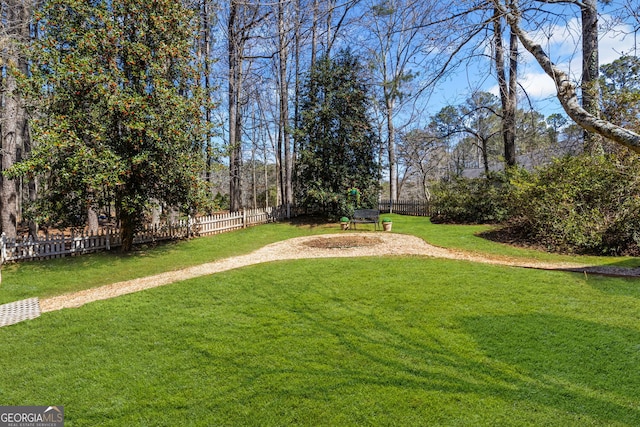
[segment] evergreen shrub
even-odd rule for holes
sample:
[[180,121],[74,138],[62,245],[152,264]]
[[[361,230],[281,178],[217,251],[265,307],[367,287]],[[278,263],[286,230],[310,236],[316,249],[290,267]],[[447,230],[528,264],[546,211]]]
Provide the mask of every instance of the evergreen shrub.
[[603,156],[567,156],[533,172],[528,172],[522,169],[512,169],[507,173],[492,173],[486,178],[473,179],[455,178],[435,185],[434,192],[432,223],[501,223],[510,234],[525,243],[543,247],[550,251],[583,254],[608,255],[640,255],[640,160],[639,156],[618,154]]
[[636,156],[585,156],[574,157],[569,156],[558,160],[534,174],[521,174],[512,180],[513,215],[510,223],[531,241],[544,246],[553,251],[610,255],[621,254],[638,254],[640,239],[640,159]]
[[470,178],[458,177],[438,183],[433,190],[432,214],[431,221],[437,223],[501,223],[510,217],[509,199],[510,191],[510,184],[507,174],[500,172],[492,172],[485,178]]

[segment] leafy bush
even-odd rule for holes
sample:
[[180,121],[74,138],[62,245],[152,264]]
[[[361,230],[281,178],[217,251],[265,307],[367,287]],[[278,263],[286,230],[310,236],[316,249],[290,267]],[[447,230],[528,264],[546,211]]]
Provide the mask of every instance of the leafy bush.
[[509,204],[510,186],[507,174],[503,173],[491,173],[485,178],[478,178],[474,179],[459,177],[437,184],[433,190],[433,212],[431,220],[435,222],[454,223],[499,223],[509,219]]
[[633,155],[611,155],[597,157],[589,156],[567,157],[558,159],[551,164],[532,173],[521,169],[514,169],[506,173],[495,173],[481,179],[458,178],[438,184],[434,190],[432,222],[461,223],[505,223],[513,234],[527,243],[542,246],[551,251],[585,254],[614,255],[619,254],[640,255],[640,157]]
[[635,155],[624,158],[612,156],[581,156],[562,158],[534,174],[522,174],[512,180],[513,214],[510,222],[530,240],[556,251],[601,254],[637,254],[640,241],[640,161]]

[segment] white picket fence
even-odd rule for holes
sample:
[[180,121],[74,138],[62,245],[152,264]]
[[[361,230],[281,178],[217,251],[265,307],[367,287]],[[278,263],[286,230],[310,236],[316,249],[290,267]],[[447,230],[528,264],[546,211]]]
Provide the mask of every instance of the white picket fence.
[[[0,249],[2,262],[48,259],[57,258],[100,251],[107,251],[120,246],[122,241],[119,230],[114,228],[103,228],[95,233],[80,233],[48,235],[43,238],[35,239],[30,236],[26,238],[7,238],[4,233],[0,238]],[[255,225],[278,221],[290,217],[292,213],[289,206],[280,206],[266,209],[246,210],[240,212],[219,214],[192,218],[169,224],[163,223],[156,225],[149,225],[135,235],[134,243],[138,244],[188,238],[194,236],[202,236],[223,233]]]

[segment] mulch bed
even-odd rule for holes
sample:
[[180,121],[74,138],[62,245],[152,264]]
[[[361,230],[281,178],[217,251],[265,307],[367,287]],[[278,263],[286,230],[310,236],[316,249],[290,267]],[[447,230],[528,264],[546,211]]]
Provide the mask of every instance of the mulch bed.
[[304,243],[304,245],[312,248],[327,249],[341,249],[363,247],[368,247],[383,243],[382,239],[377,237],[361,236],[341,236],[337,237],[327,237],[314,239]]

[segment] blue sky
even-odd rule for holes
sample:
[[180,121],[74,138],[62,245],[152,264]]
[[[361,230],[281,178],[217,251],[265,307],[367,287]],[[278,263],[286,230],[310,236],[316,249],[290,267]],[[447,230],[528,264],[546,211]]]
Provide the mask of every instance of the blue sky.
[[[440,83],[429,103],[430,114],[434,114],[441,108],[449,104],[456,105],[462,103],[476,87],[498,95],[497,83],[494,74],[489,71],[489,62],[485,61],[474,68],[469,68],[458,71],[453,77]],[[532,34],[547,50],[553,61],[570,74],[576,82],[580,82],[581,68],[580,41],[579,36],[581,25],[579,18],[574,18],[563,26],[551,26]],[[521,47],[521,61],[519,67],[519,82],[526,91],[535,109],[547,116],[554,113],[563,111],[555,96],[556,92],[553,81],[545,74],[532,56]],[[619,24],[607,32],[601,31],[599,47],[599,64],[610,63],[624,54],[633,54],[640,50],[640,40],[635,40],[633,27],[628,24]],[[603,15],[600,22],[602,28],[606,22],[612,19],[610,15]],[[527,101],[520,96],[520,108],[528,108]]]

